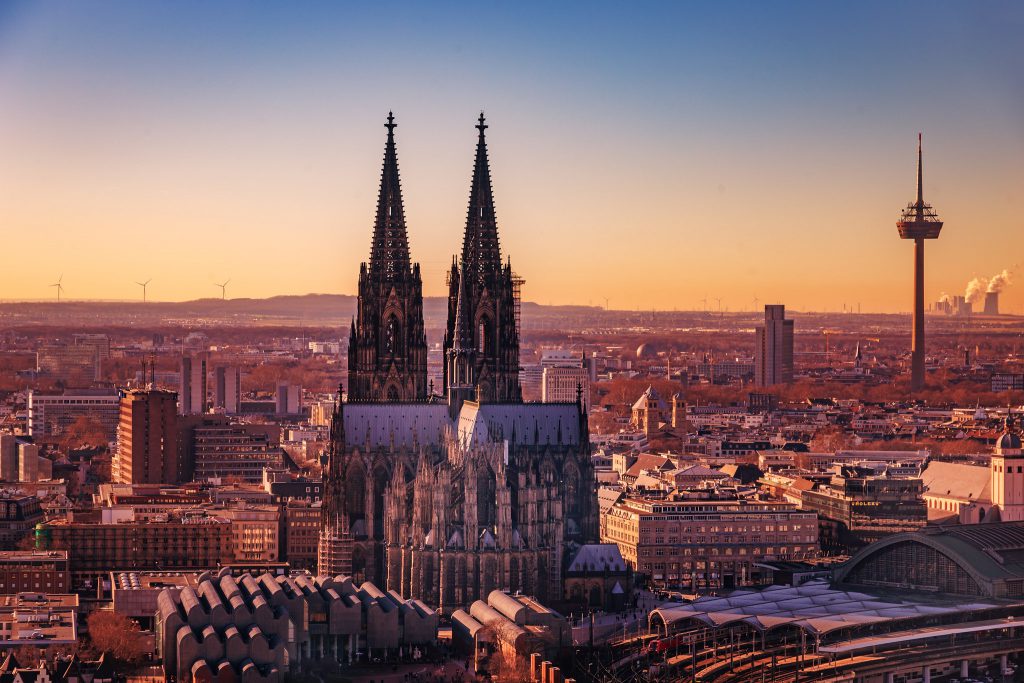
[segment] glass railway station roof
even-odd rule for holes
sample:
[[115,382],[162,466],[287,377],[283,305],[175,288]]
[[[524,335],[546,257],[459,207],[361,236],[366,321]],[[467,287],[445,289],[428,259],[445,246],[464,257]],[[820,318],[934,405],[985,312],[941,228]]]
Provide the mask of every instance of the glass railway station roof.
[[704,597],[687,604],[666,604],[652,611],[648,618],[651,624],[679,628],[688,622],[695,626],[718,628],[746,625],[761,631],[787,626],[799,628],[815,636],[821,636],[839,629],[886,623],[895,623],[903,620],[961,614],[1005,607],[1022,603],[966,597],[905,593],[896,595],[882,592],[876,594],[832,587],[827,580],[814,580],[797,587],[785,586],[771,586],[762,590],[738,590],[724,597]]
[[923,628],[891,633],[884,635],[858,638],[832,645],[818,647],[817,651],[822,654],[848,654],[870,650],[888,646],[899,646],[912,644],[916,642],[938,638],[947,638],[958,635],[1024,628],[1024,622],[1005,618],[945,626]]

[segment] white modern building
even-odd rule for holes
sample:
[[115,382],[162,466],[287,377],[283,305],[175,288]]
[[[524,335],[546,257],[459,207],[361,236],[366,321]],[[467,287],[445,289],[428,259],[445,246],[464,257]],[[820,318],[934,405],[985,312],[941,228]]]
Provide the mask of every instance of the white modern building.
[[542,401],[546,403],[559,403],[576,402],[581,391],[585,409],[589,412],[590,407],[589,374],[587,368],[581,367],[544,367],[542,378]]

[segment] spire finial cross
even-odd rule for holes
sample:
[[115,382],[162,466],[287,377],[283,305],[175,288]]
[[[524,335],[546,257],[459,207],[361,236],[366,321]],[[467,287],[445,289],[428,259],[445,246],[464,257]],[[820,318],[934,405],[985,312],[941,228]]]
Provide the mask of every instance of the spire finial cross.
[[393,133],[393,129],[399,124],[394,123],[394,119],[393,112],[390,110],[387,119],[388,123],[384,125],[388,129],[389,135]]
[[485,129],[488,127],[485,123],[485,119],[483,111],[481,111],[476,128],[480,131],[481,137],[483,134]]

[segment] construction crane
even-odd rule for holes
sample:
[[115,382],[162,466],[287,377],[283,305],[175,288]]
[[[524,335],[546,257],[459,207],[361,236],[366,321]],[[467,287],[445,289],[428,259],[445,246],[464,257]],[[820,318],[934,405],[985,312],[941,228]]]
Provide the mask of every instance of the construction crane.
[[823,330],[822,333],[825,338],[825,355],[826,365],[831,368],[830,355],[830,336],[834,334],[840,334],[842,331],[834,330]]

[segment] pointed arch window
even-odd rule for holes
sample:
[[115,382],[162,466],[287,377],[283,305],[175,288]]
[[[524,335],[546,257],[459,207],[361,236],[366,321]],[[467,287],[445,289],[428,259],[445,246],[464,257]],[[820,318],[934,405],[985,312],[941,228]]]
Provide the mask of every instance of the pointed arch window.
[[497,522],[497,484],[496,475],[490,467],[485,465],[478,473],[477,488],[477,523],[481,529],[495,530]]
[[493,324],[488,316],[481,316],[478,327],[478,352],[484,355],[492,355],[494,351],[494,335]]
[[345,495],[344,500],[345,510],[349,518],[350,524],[354,527],[356,522],[365,518],[365,504],[366,482],[365,475],[362,469],[353,463],[347,470],[345,476]]

